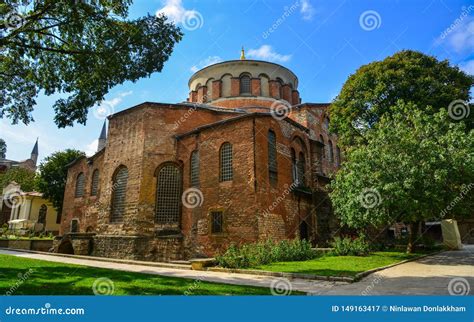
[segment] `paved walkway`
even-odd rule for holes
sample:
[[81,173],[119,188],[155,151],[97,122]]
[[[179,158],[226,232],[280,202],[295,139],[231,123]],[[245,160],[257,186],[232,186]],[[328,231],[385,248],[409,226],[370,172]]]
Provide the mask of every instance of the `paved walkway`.
[[[301,279],[291,279],[291,285],[292,289],[316,295],[365,295],[445,295],[449,294],[448,285],[453,278],[464,278],[469,284],[463,284],[471,289],[472,295],[474,287],[474,246],[470,245],[459,251],[450,251],[393,267],[370,275],[359,282],[350,284],[342,282],[312,281]],[[102,268],[175,277],[198,279],[205,281],[241,285],[269,287],[276,278],[272,277],[230,273],[186,270],[170,268],[166,268],[98,261],[90,259],[82,259],[50,255],[12,251],[1,249],[0,253],[21,257]]]

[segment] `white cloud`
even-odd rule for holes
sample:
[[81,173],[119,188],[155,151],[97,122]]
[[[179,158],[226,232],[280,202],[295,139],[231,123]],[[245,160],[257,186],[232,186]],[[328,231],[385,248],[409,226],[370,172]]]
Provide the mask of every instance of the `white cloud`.
[[302,15],[303,19],[307,20],[311,20],[313,17],[315,13],[315,9],[312,5],[309,0],[301,0],[301,4],[300,2],[301,7],[300,12]]
[[201,60],[198,64],[192,66],[190,69],[193,73],[197,72],[199,70],[208,66],[222,61],[222,58],[218,56],[210,56],[205,59]]
[[467,73],[467,74],[474,75],[474,60],[470,60],[463,63],[459,64],[460,69]]
[[86,145],[85,149],[84,149],[86,154],[88,157],[93,155],[97,152],[98,144],[98,139],[95,139],[90,143]]
[[264,60],[276,62],[286,62],[290,60],[291,59],[291,55],[284,55],[277,53],[273,50],[272,46],[268,45],[262,45],[260,48],[248,50],[247,55],[250,58],[252,58]]
[[472,52],[474,49],[474,18],[464,18],[462,19],[458,19],[442,33],[440,37],[437,42],[445,44],[458,53],[465,52]]
[[185,9],[182,3],[182,0],[164,0],[164,7],[156,11],[156,15],[164,14],[168,19],[176,24],[180,23],[185,24],[186,20],[193,19],[201,16],[200,13],[195,10],[189,10]]

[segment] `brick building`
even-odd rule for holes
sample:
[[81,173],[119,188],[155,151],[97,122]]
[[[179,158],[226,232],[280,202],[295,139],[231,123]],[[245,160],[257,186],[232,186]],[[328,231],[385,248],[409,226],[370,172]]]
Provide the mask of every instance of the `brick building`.
[[327,104],[301,103],[296,74],[285,67],[269,62],[242,59],[214,64],[195,73],[189,81],[189,98],[184,103],[170,104],[146,102],[109,116],[107,136],[105,126],[101,133],[98,152],[92,157],[83,157],[70,164],[65,194],[61,225],[62,243],[72,243],[62,249],[99,256],[156,261],[186,259],[194,257],[212,256],[232,243],[252,242],[269,239],[303,238],[321,246],[327,241],[336,225],[325,188],[331,174],[338,168],[341,158],[336,137],[328,131]]

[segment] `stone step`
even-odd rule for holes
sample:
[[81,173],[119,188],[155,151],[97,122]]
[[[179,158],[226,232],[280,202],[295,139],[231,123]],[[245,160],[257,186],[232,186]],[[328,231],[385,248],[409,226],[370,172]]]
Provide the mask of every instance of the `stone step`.
[[190,261],[184,260],[173,260],[168,262],[171,264],[186,265],[190,265],[191,263]]

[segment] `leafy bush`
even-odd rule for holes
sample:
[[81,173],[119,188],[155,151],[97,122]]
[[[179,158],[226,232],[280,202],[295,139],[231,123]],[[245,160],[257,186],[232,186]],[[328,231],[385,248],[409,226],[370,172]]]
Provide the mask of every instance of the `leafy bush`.
[[246,244],[239,246],[233,244],[221,255],[216,258],[220,266],[230,268],[245,268],[254,267],[274,262],[285,261],[298,261],[311,259],[316,257],[316,252],[312,250],[311,245],[308,241],[295,239],[296,240],[284,240],[277,243],[270,240],[265,242]]
[[364,256],[368,255],[370,251],[370,247],[368,242],[366,241],[364,236],[360,236],[359,238],[351,238],[347,237],[341,238],[336,236],[331,244],[333,248],[333,254],[339,256],[345,256],[349,255],[356,256]]

